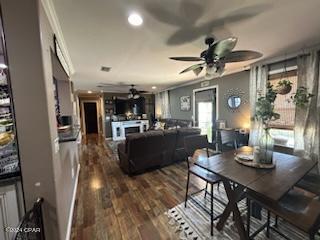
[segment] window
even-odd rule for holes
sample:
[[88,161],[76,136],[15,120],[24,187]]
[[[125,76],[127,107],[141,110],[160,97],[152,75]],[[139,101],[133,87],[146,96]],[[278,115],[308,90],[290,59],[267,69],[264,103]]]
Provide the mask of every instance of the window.
[[277,86],[278,82],[284,79],[289,80],[292,84],[292,88],[290,92],[286,95],[282,95],[278,94],[274,104],[276,105],[274,111],[280,114],[280,118],[278,120],[274,121],[270,124],[271,130],[270,132],[273,137],[275,141],[275,144],[280,145],[288,146],[289,147],[293,147],[294,143],[294,134],[293,130],[294,128],[295,110],[295,106],[292,102],[290,97],[296,92],[297,88],[297,70],[288,71],[286,74],[281,73],[269,75],[269,80],[272,86]]

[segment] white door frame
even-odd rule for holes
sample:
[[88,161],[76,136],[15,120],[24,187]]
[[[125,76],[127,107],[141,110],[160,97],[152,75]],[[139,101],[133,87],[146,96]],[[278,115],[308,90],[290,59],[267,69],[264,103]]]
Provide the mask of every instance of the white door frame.
[[195,118],[196,120],[195,112],[196,108],[195,103],[195,96],[196,92],[199,92],[207,90],[214,89],[216,90],[216,102],[215,106],[216,114],[216,120],[220,119],[219,118],[219,86],[217,85],[213,85],[211,86],[195,89],[193,91],[193,102],[192,106],[193,110],[193,121],[195,125]]

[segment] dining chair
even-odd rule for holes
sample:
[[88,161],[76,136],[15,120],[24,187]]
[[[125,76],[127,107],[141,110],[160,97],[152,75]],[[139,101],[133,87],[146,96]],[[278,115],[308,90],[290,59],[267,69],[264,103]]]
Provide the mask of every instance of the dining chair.
[[[296,189],[292,189],[278,202],[272,202],[267,199],[257,195],[249,191],[247,194],[249,204],[254,200],[267,210],[267,220],[265,224],[255,232],[249,236],[251,240],[261,231],[266,228],[266,235],[269,239],[270,229],[276,232],[284,238],[289,240],[287,233],[281,232],[278,228],[278,220],[272,227],[270,223],[271,213],[275,215],[276,219],[280,218],[295,227],[309,235],[309,240],[314,240],[317,233],[320,228],[320,202],[318,197],[312,197],[304,192]],[[247,223],[247,230],[250,234],[250,212],[248,212]]]
[[[207,139],[207,135],[195,135],[193,136],[189,136],[184,138],[184,144],[185,150],[187,154],[187,162],[188,170],[186,191],[185,202],[185,208],[187,205],[188,197],[192,200],[197,204],[209,214],[211,218],[211,235],[213,235],[213,221],[218,217],[214,217],[213,207],[213,203],[214,199],[220,202],[221,200],[214,197],[213,192],[213,188],[214,184],[219,184],[221,180],[219,176],[204,169],[194,164],[194,160],[193,156],[196,150],[200,149],[204,149],[207,158],[211,156],[219,153],[214,150],[215,148],[215,144],[210,144]],[[205,181],[206,183],[206,187],[196,192],[190,194],[188,193],[189,189],[190,176],[191,174]],[[211,188],[210,193],[210,207],[211,207],[210,211],[204,206],[191,196],[205,190],[205,198],[207,194],[207,187],[209,184]],[[214,151],[210,151],[212,148]]]
[[234,129],[221,129],[219,130],[218,130],[220,137],[220,148],[219,150],[223,151],[222,152],[230,150],[237,149],[238,147],[237,141],[237,137],[236,133]]
[[312,193],[320,197],[320,175],[313,173],[309,173],[301,179],[296,185],[298,187],[304,190]]
[[45,240],[44,230],[41,206],[43,202],[43,198],[38,198],[36,202],[34,204],[32,209],[30,210],[25,214],[17,227],[17,229],[32,229],[35,231],[16,231],[12,238],[12,240]]

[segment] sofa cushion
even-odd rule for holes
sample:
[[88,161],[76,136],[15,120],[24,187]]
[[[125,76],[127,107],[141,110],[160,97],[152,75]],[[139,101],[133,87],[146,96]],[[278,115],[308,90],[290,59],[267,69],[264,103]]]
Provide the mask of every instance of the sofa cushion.
[[192,125],[192,120],[185,120],[177,119],[173,119],[169,118],[171,119],[160,119],[160,122],[164,122],[165,124],[165,129],[175,128],[179,127],[180,128],[184,128],[191,127]]
[[184,137],[187,136],[193,135],[197,135],[201,133],[201,130],[198,128],[178,128],[177,131],[177,144],[176,148],[184,148]]
[[133,158],[138,157],[154,153],[154,152],[163,151],[164,147],[163,131],[147,131],[149,132],[131,134],[127,137],[126,141],[127,147],[127,152],[131,154],[129,155]]
[[186,120],[177,120],[177,127],[180,126],[182,128],[191,128],[192,126],[192,121]]

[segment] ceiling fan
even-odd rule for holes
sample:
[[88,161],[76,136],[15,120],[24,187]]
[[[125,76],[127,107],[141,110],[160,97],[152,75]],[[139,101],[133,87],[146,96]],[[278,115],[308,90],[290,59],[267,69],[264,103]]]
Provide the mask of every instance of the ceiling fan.
[[180,72],[181,74],[192,70],[197,77],[205,67],[206,69],[206,73],[205,78],[210,79],[214,77],[223,75],[225,68],[225,63],[240,62],[259,58],[263,55],[259,52],[247,50],[232,51],[236,45],[237,41],[237,37],[231,37],[219,41],[215,41],[214,37],[207,37],[205,40],[205,44],[208,45],[208,48],[202,52],[201,51],[200,57],[169,57],[173,60],[184,61],[199,61],[200,63],[191,66],[187,68]]
[[118,84],[111,84],[101,83],[96,87],[103,88],[110,87],[114,88],[121,87],[123,90],[123,87],[130,87],[129,90],[128,95],[128,99],[136,99],[140,98],[140,95],[145,93],[149,93],[147,91],[141,90],[140,91],[135,88],[136,85],[132,84],[131,85],[127,84],[120,83]]

